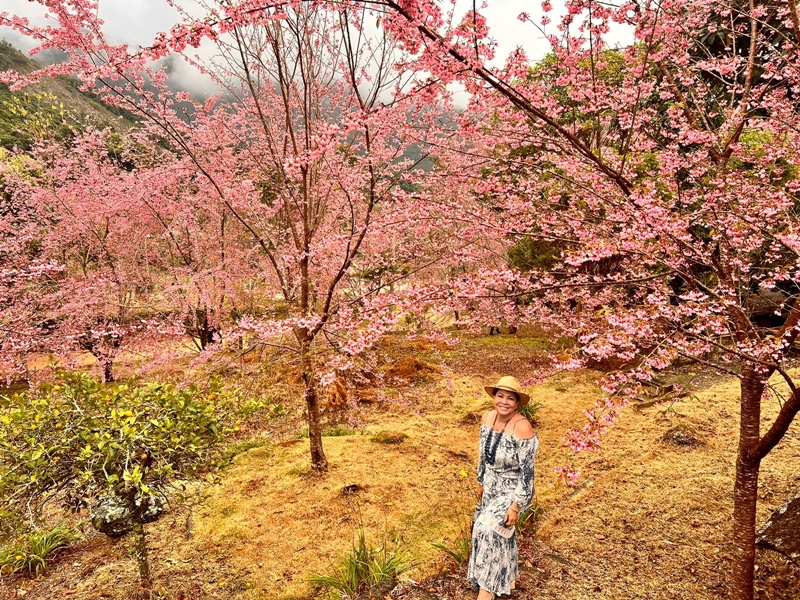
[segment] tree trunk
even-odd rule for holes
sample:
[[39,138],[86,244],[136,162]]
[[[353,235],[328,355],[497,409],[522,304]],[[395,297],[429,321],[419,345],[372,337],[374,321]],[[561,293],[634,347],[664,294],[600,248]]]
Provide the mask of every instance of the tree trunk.
[[109,383],[114,382],[113,369],[113,361],[109,360],[101,362],[102,367],[103,377],[103,383]]
[[756,446],[759,440],[760,408],[762,394],[765,386],[756,370],[750,365],[746,365],[742,372],[741,395],[740,433],[736,464],[736,476],[734,488],[733,537],[734,547],[732,579],[732,599],[737,600],[754,600],[755,541],[757,496],[760,461],[748,457],[750,450]]
[[142,590],[149,591],[152,586],[146,539],[146,534],[142,523],[135,519],[133,521],[134,545],[135,556],[137,561]]
[[309,434],[311,461],[311,466],[314,471],[325,472],[328,468],[328,463],[323,450],[320,420],[319,402],[314,377],[313,363],[310,354],[310,342],[301,342],[301,356],[303,368],[302,378],[305,385],[305,396]]

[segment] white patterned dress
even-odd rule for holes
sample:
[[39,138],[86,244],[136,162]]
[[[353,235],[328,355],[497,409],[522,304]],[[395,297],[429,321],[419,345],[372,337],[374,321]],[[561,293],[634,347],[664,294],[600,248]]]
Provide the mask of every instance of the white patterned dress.
[[516,439],[512,433],[499,432],[483,424],[480,431],[478,481],[484,488],[482,498],[475,512],[472,535],[472,541],[467,578],[472,586],[484,589],[497,595],[507,595],[511,593],[518,575],[518,550],[515,529],[502,526],[506,512],[515,500],[523,513],[528,508],[534,493],[534,462],[539,443],[536,435],[529,439]]

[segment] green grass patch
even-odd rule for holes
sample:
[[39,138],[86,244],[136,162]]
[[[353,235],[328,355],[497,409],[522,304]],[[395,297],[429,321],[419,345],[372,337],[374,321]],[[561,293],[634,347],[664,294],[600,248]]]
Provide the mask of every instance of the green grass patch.
[[219,517],[226,518],[231,516],[236,513],[236,507],[233,505],[226,505],[221,507],[218,513]]
[[450,546],[443,543],[433,543],[432,546],[442,551],[455,561],[456,565],[463,566],[469,559],[471,547],[471,537],[467,531],[464,531]]
[[468,343],[471,345],[478,345],[493,348],[498,348],[521,349],[538,352],[549,351],[560,351],[573,347],[575,342],[573,338],[569,337],[560,338],[554,342],[545,336],[533,335],[509,334],[501,334],[492,336],[484,335],[469,336]]
[[523,532],[533,532],[537,529],[544,512],[543,508],[538,503],[535,499],[534,500],[527,509],[520,514],[515,526],[518,536]]
[[230,465],[235,457],[239,455],[254,449],[267,447],[271,455],[271,445],[268,441],[263,439],[253,438],[238,441],[223,452],[220,462],[220,467],[226,467]]
[[[342,425],[336,425],[325,428],[322,432],[322,437],[340,437],[358,435],[360,435],[364,432]],[[309,431],[308,427],[301,428],[296,437],[299,439],[309,439]]]
[[310,467],[306,466],[296,466],[298,467],[293,467],[288,470],[287,474],[291,476],[296,476],[303,477],[309,474],[311,471]]
[[517,411],[524,416],[533,424],[537,423],[537,413],[542,409],[544,405],[540,401],[536,400],[531,400],[526,404],[522,406]]
[[375,443],[386,444],[399,444],[409,437],[401,432],[381,431],[371,437],[371,441]]

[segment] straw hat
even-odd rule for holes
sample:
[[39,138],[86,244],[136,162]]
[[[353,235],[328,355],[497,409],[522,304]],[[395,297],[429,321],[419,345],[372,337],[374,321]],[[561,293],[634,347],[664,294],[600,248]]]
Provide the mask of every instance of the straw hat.
[[514,392],[518,396],[519,400],[518,408],[523,406],[529,402],[530,396],[521,391],[521,385],[515,377],[511,376],[505,376],[500,378],[495,386],[485,386],[485,390],[489,395],[493,397],[498,389]]

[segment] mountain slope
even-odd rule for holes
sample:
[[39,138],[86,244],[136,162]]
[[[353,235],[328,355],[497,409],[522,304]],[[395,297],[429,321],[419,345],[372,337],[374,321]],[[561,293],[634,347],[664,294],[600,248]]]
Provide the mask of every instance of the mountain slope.
[[[76,79],[62,76],[51,79],[46,79],[23,90],[10,92],[8,86],[0,85],[0,147],[27,149],[38,139],[52,136],[58,139],[65,139],[71,136],[74,130],[84,129],[90,125],[101,128],[110,127],[119,131],[127,130],[137,121],[131,114],[105,104],[94,94],[79,91],[80,82]],[[11,70],[26,74],[39,68],[39,64],[27,57],[4,41],[0,41],[0,71]]]

